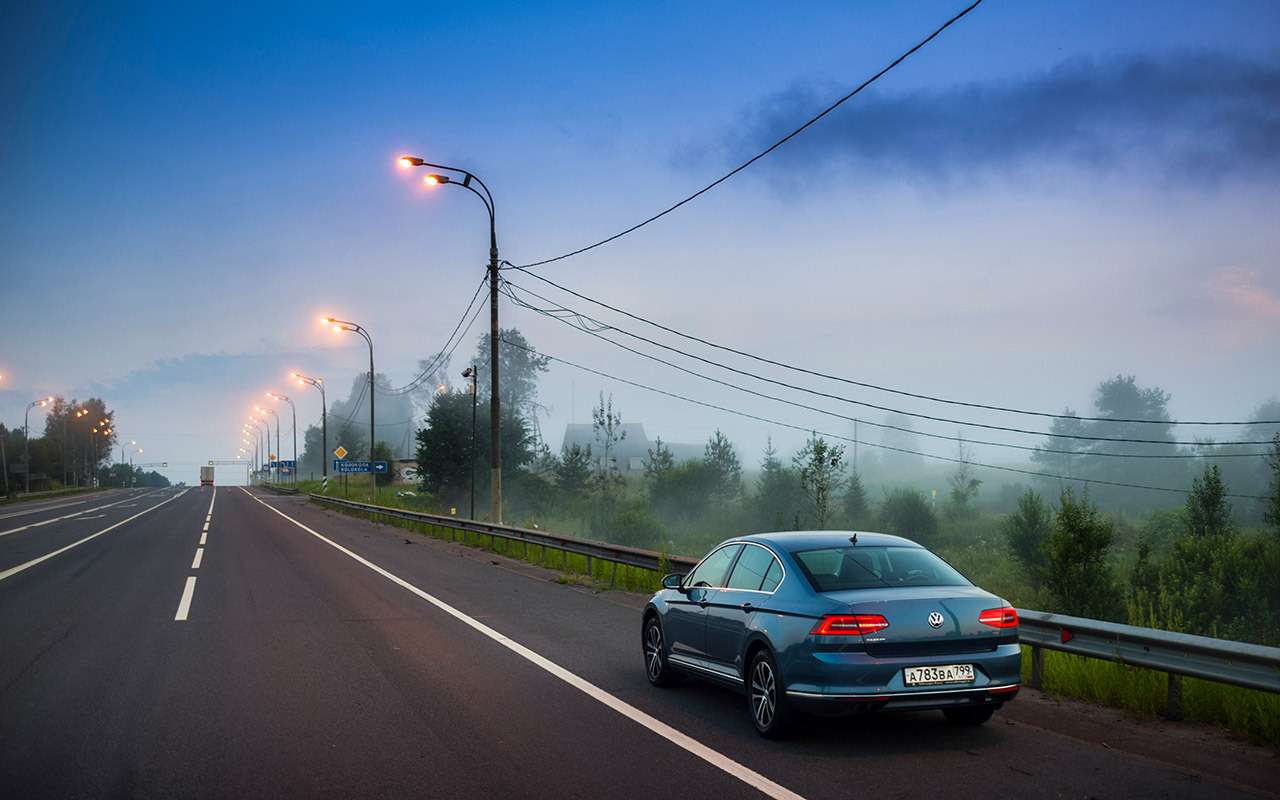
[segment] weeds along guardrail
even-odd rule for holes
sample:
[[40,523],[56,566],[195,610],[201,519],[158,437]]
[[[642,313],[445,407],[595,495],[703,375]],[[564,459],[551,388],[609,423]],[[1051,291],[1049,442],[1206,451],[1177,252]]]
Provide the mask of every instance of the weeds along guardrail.
[[[1085,657],[1163,672],[1168,674],[1167,718],[1181,718],[1181,676],[1186,676],[1249,689],[1280,693],[1280,648],[1230,641],[1018,608],[1021,643],[1031,646],[1031,687],[1041,689],[1044,677],[1044,649],[1050,649]],[[617,564],[661,574],[695,567],[697,559],[522,528],[468,520],[312,494],[310,500],[378,517],[388,517],[451,531],[451,541],[460,532],[490,537],[493,546],[499,540],[524,543],[526,557],[528,544],[586,557],[588,574],[596,574],[594,562],[612,563],[615,577]]]

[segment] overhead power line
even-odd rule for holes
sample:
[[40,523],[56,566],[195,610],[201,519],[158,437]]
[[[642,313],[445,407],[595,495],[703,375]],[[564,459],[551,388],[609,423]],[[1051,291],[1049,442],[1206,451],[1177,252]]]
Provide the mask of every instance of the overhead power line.
[[[1201,447],[1235,445],[1269,445],[1270,441],[1191,442],[1130,437],[1113,437],[1047,432],[959,420],[918,413],[860,401],[778,380],[740,369],[675,348],[614,326],[606,325],[588,316],[561,306],[548,310],[525,301],[514,292],[512,287],[549,303],[555,302],[506,279],[502,290],[512,301],[519,305],[626,351],[693,376],[752,395],[842,419],[917,433],[912,430],[859,419],[747,388],[693,370],[631,347],[601,334],[600,330],[612,330],[646,343],[730,372],[784,388],[850,404],[927,420],[983,429],[1069,440]],[[1029,449],[1022,446],[992,443],[1001,446]],[[919,434],[944,438],[951,438],[932,434]]]
[[458,340],[459,341],[466,336],[479,313],[472,314],[472,310],[481,292],[487,283],[487,274],[479,283],[471,299],[444,345],[428,365],[416,377],[403,387],[384,391],[375,388],[378,393],[384,396],[391,396],[405,394],[414,390],[430,377],[441,365],[445,350],[449,349],[451,355],[450,344],[470,315],[470,320]]
[[831,380],[859,387],[932,402],[992,411],[1053,419],[1076,420],[1084,422],[1202,426],[1280,425],[1280,420],[1225,421],[1181,420],[1175,421],[1074,415],[1030,410],[998,405],[958,400],[904,390],[852,379],[790,364],[712,341],[676,329],[579,292],[534,272],[516,267],[523,273],[575,297],[681,338],[762,363],[799,373]]
[[858,94],[941,34],[945,30],[975,9],[983,0],[976,0],[927,36],[859,85],[793,130],[717,179],[663,210],[632,226],[599,241],[559,255],[522,265],[520,268],[537,267],[569,258],[599,247],[623,237],[649,224],[674,211],[716,187],[771,153],[825,117],[847,101]]
[[[1191,490],[1038,472],[1033,470],[983,463],[966,459],[949,457],[855,439],[851,437],[821,431],[808,427],[779,421],[700,400],[623,378],[560,358],[542,351],[536,351],[540,355],[558,363],[623,384],[710,409],[768,424],[806,433],[894,452],[922,457],[928,459],[972,466],[1041,478],[1169,493],[1189,494]],[[1264,500],[1268,498],[1255,495],[1228,493],[1228,497],[1239,499]],[[502,337],[503,343],[532,352],[536,352],[531,349]]]

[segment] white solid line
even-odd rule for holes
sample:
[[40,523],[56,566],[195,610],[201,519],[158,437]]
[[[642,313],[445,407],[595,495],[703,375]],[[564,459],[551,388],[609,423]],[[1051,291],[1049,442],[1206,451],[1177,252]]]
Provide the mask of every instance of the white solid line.
[[71,549],[111,531],[148,513],[182,496],[187,491],[185,490],[161,502],[110,526],[68,545],[20,565],[11,568],[0,573],[0,581],[26,570]]
[[552,661],[337,543],[261,500],[242,488],[245,493],[268,509],[361,564],[414,594],[549,673],[638,724],[770,797],[780,800],[804,800],[801,796],[740,763],[724,755],[589,682]]
[[55,510],[85,503],[88,500],[80,500],[56,505],[49,505],[6,514],[0,515],[0,519],[7,519],[20,516],[28,515],[45,511]]
[[202,548],[197,548],[193,561],[191,569],[197,569],[201,566],[204,549]]
[[201,546],[205,545],[207,540],[207,531],[202,533],[199,542]]
[[203,526],[202,530],[206,532],[209,530],[210,524],[210,523],[206,521]]
[[85,514],[119,505],[128,501],[139,499],[136,494],[118,501],[100,506],[85,509],[62,516],[40,521],[16,528],[3,531],[0,531],[0,536],[4,536],[20,532],[32,528],[39,527]]
[[176,614],[173,621],[186,621],[188,617],[197,578],[191,575],[186,581]]

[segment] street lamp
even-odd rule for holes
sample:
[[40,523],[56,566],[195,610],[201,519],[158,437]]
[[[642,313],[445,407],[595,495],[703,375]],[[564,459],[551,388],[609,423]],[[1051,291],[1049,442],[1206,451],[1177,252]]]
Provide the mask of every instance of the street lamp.
[[289,375],[296,380],[299,385],[311,385],[319,390],[322,400],[322,447],[321,451],[322,473],[322,478],[327,479],[327,467],[329,455],[327,445],[327,402],[325,394],[325,387],[323,378],[312,377],[294,372]]
[[29,413],[32,408],[38,407],[42,408],[52,403],[54,398],[51,396],[33,401],[28,405],[24,414],[24,453],[25,475],[25,492],[30,495],[30,476],[31,470],[29,452]]
[[478,367],[472,366],[463,370],[462,377],[470,379],[473,399],[472,404],[472,420],[470,450],[470,519],[475,520],[475,483],[477,419],[477,412],[478,398],[477,387]]
[[[419,157],[404,155],[398,161],[402,168],[426,167],[460,175],[461,179],[433,172],[424,176],[424,183],[429,186],[444,185],[458,186],[472,192],[484,203],[490,219],[490,259],[488,269],[488,278],[490,298],[490,353],[491,383],[490,412],[491,522],[502,523],[499,375],[499,306],[498,302],[499,276],[499,255],[496,238],[496,215],[493,197],[484,182],[469,171],[445,165],[430,163]],[[480,186],[478,191],[473,184]]]
[[365,342],[369,343],[369,462],[374,461],[374,444],[378,438],[378,429],[374,428],[374,394],[379,393],[374,386],[374,341],[366,330],[355,323],[349,323],[345,320],[336,320],[331,316],[319,317],[327,325],[340,332],[357,333],[365,337]]
[[[265,420],[265,414],[269,413],[275,418],[276,426],[276,448],[275,452],[276,474],[276,482],[279,483],[281,478],[279,462],[280,460],[280,422],[278,414],[272,409],[255,406],[255,409],[258,413],[263,414]],[[269,435],[269,424],[268,426],[268,437]]]
[[294,465],[293,470],[293,482],[296,486],[297,480],[297,470],[298,466],[297,462],[296,433],[296,407],[293,402],[289,397],[268,391],[265,395],[273,400],[286,402],[290,405],[292,414],[292,428]]
[[[131,447],[136,447],[137,443],[136,440],[131,440],[126,444],[121,444],[121,458],[122,472],[125,462],[126,451]],[[129,486],[133,485],[133,477],[132,458],[130,457],[128,462],[129,470]],[[122,475],[122,489],[125,485]],[[136,452],[140,453],[143,451],[139,448]]]
[[255,432],[260,438],[263,434],[263,429],[256,427],[261,424],[265,429],[265,439],[263,440],[262,455],[259,465],[260,470],[264,469],[270,458],[270,425],[264,418],[260,419],[250,414],[249,422],[254,425]]

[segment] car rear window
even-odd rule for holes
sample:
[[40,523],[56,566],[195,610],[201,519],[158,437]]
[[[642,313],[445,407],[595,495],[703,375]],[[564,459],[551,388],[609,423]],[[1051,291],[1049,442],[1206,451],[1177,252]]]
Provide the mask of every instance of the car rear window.
[[856,589],[913,586],[968,586],[972,584],[946,562],[929,551],[921,548],[886,546],[842,546],[795,552],[794,556],[816,590],[820,592],[829,592]]

